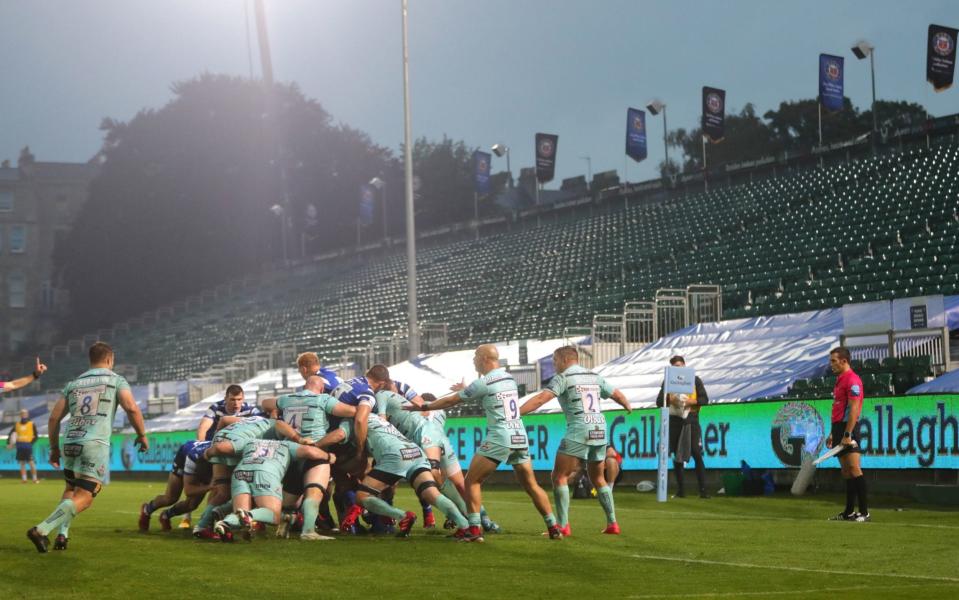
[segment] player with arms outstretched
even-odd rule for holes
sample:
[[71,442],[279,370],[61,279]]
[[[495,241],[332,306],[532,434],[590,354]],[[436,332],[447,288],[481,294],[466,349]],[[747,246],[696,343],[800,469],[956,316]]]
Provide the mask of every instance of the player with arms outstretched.
[[504,461],[513,467],[515,475],[543,518],[551,539],[562,539],[562,533],[553,514],[548,497],[536,481],[530,462],[527,433],[520,415],[518,390],[515,380],[499,363],[499,354],[495,346],[486,344],[477,347],[473,359],[474,367],[481,376],[469,385],[457,384],[452,387],[453,392],[432,403],[425,403],[421,406],[405,406],[404,410],[419,411],[429,411],[448,408],[466,400],[480,400],[487,416],[487,436],[472,459],[466,478],[466,488],[470,534],[476,538],[482,538],[480,508],[482,504],[481,486],[488,476]]
[[69,414],[62,451],[64,476],[66,484],[60,503],[46,519],[28,531],[27,536],[40,553],[48,552],[48,536],[54,529],[60,529],[53,549],[66,550],[69,537],[69,528],[76,515],[90,507],[107,476],[110,463],[110,446],[114,417],[118,406],[122,407],[137,435],[135,442],[141,451],[148,449],[143,418],[127,380],[112,371],[114,364],[114,351],[106,343],[96,341],[88,351],[90,368],[67,385],[51,410],[48,427],[50,450],[49,462],[56,468],[60,467],[61,458],[60,437],[60,421]]
[[566,537],[571,534],[568,515],[570,497],[568,482],[569,476],[578,469],[581,460],[586,461],[588,475],[597,492],[597,497],[606,515],[607,526],[603,533],[619,535],[620,529],[616,520],[612,490],[605,478],[605,465],[608,443],[605,417],[600,406],[600,399],[610,398],[630,413],[632,409],[622,392],[611,387],[604,378],[579,365],[578,351],[573,346],[566,346],[556,349],[552,356],[556,372],[547,387],[523,405],[519,414],[526,415],[554,398],[558,399],[566,419],[566,431],[558,450],[552,475],[552,479],[557,519]]

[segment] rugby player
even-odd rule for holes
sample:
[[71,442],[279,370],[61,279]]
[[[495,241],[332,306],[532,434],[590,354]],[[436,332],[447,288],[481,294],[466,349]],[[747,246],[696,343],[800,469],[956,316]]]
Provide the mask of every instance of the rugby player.
[[377,415],[369,415],[367,422],[367,446],[375,461],[375,467],[360,482],[357,494],[357,505],[352,506],[341,523],[340,530],[347,530],[353,526],[365,507],[371,513],[398,520],[398,537],[408,537],[416,521],[416,514],[390,505],[381,498],[382,493],[402,479],[409,481],[418,498],[425,500],[437,508],[457,524],[456,538],[468,541],[482,541],[481,535],[473,535],[466,518],[456,507],[452,501],[441,494],[422,449],[404,436],[397,428]]
[[[326,436],[330,427],[328,415],[344,418],[352,418],[356,412],[356,408],[336,400],[323,392],[326,381],[321,376],[311,375],[305,381],[305,390],[282,396],[276,402],[280,420],[288,424],[302,436],[314,440],[320,440]],[[321,502],[327,494],[330,478],[330,466],[328,461],[303,461],[296,459],[288,470],[284,490],[298,497],[303,495],[301,506],[304,522],[301,540],[318,540],[325,539],[316,532],[316,523]]]
[[324,393],[330,393],[342,382],[335,372],[329,369],[322,367],[318,355],[314,352],[303,352],[297,358],[297,367],[300,374],[305,382],[310,376],[317,375],[324,379]]
[[218,425],[221,418],[225,416],[238,417],[263,416],[262,412],[256,406],[246,403],[243,389],[240,385],[232,384],[226,388],[223,400],[213,403],[201,418],[196,435],[196,439],[202,441],[210,441],[219,429]]
[[231,489],[233,513],[216,523],[213,528],[223,542],[233,541],[232,530],[242,528],[244,537],[250,539],[254,523],[277,524],[281,513],[284,476],[293,459],[326,463],[333,458],[326,452],[314,447],[287,440],[251,439],[241,448],[242,457],[236,466],[231,479]]
[[182,492],[185,498],[162,512],[159,518],[162,529],[166,531],[171,529],[170,521],[173,517],[183,514],[188,514],[199,507],[211,486],[212,476],[212,465],[204,459],[203,455],[206,449],[212,445],[212,441],[193,441],[192,445],[186,453],[182,471]]
[[[846,483],[846,505],[843,511],[829,519],[833,520],[865,522],[872,520],[867,505],[867,492],[866,481],[861,468],[861,451],[859,434],[857,425],[861,414],[864,395],[863,383],[860,378],[850,367],[851,355],[846,347],[838,347],[831,350],[829,356],[830,368],[838,376],[834,388],[831,418],[832,426],[831,433],[826,442],[827,448],[840,443],[844,448],[837,456],[840,463],[842,477]],[[858,512],[854,510],[858,498]]]
[[143,418],[127,381],[112,371],[114,364],[114,351],[104,342],[95,342],[88,351],[90,369],[66,385],[51,411],[48,426],[50,452],[49,463],[60,469],[61,455],[59,434],[61,420],[69,413],[63,449],[63,471],[66,484],[59,505],[46,519],[27,531],[27,536],[41,554],[48,551],[48,536],[51,531],[59,529],[54,549],[66,550],[69,537],[69,528],[76,515],[90,507],[108,473],[110,461],[110,446],[114,417],[118,406],[122,407],[136,433],[135,443],[141,452],[149,449]]
[[298,443],[303,440],[289,425],[281,421],[259,416],[244,417],[238,420],[227,416],[220,419],[221,428],[213,437],[212,444],[204,453],[204,459],[212,464],[212,486],[207,507],[193,531],[196,537],[209,539],[214,537],[211,527],[217,513],[222,514],[230,508],[230,486],[232,471],[240,461],[240,455],[247,442],[254,439],[275,439],[286,438]]
[[[164,492],[158,495],[151,500],[142,504],[139,513],[138,527],[141,532],[148,532],[150,524],[150,517],[155,510],[175,504],[179,499],[184,487],[184,469],[188,453],[192,452],[196,445],[203,444],[203,450],[210,446],[210,442],[199,442],[195,440],[190,440],[180,446],[175,456],[171,470],[168,475],[166,488]],[[169,520],[170,515],[165,510],[160,517],[161,529],[170,531],[171,527]]]
[[571,474],[579,469],[580,460],[586,461],[588,474],[607,519],[606,534],[620,534],[620,529],[616,520],[612,490],[605,477],[605,467],[608,443],[605,418],[600,405],[600,399],[611,398],[629,413],[632,409],[621,390],[614,389],[600,376],[579,365],[577,348],[565,345],[555,350],[552,356],[556,372],[547,387],[525,403],[520,410],[520,415],[526,415],[554,398],[558,399],[566,419],[566,431],[558,449],[552,474],[552,480],[557,519],[565,537],[571,534],[568,518],[570,495],[568,481]]
[[499,353],[494,345],[485,344],[479,346],[474,353],[473,364],[480,376],[467,387],[462,382],[451,387],[452,392],[432,403],[425,403],[421,406],[407,405],[403,410],[420,411],[431,411],[451,407],[464,400],[480,400],[487,416],[487,436],[473,457],[466,478],[466,497],[469,513],[470,534],[474,537],[482,538],[480,509],[482,502],[481,486],[484,481],[504,461],[513,467],[516,477],[543,518],[551,539],[562,539],[562,533],[553,514],[548,497],[536,481],[529,457],[527,432],[520,416],[518,389],[515,380],[499,363]]
[[[465,485],[465,478],[457,455],[445,431],[445,425],[447,416],[445,411],[441,409],[422,413],[425,418],[434,423],[443,434],[441,441],[442,445],[440,463],[442,473],[444,477],[440,488],[442,493],[453,501],[461,512],[467,515],[468,511],[464,498],[466,494]],[[480,511],[482,530],[489,533],[501,533],[501,526],[490,519],[485,506],[481,504]],[[422,402],[433,402],[437,399],[432,393],[423,393]],[[453,522],[448,520],[444,524],[444,528],[449,529],[455,528]]]
[[[420,406],[423,402],[422,397],[408,384],[391,378],[388,369],[383,365],[375,365],[366,372],[367,379],[377,390],[387,391],[397,395],[407,402]],[[423,527],[430,529],[435,528],[435,517],[432,511],[432,506],[427,502],[421,500],[421,507],[423,511]],[[438,482],[442,481],[439,477],[438,472],[434,469],[434,475]],[[380,411],[378,400],[378,413]]]

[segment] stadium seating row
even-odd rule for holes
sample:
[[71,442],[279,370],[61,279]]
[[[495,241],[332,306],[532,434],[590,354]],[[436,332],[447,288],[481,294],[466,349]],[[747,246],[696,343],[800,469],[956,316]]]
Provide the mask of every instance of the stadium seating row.
[[[591,216],[562,216],[539,225],[511,224],[512,230],[480,238],[419,246],[418,257],[420,320],[449,324],[449,341],[455,347],[510,339],[562,337],[565,327],[590,324],[594,313],[620,312],[625,301],[650,299],[657,289],[697,283],[721,284],[726,318],[753,317],[840,306],[847,303],[935,293],[959,294],[959,146],[946,145],[838,165],[660,202],[608,203],[595,207]],[[365,346],[376,336],[389,336],[406,325],[405,257],[400,251],[376,258],[323,260],[308,268],[275,272],[226,300],[196,305],[165,320],[119,333],[113,341],[122,362],[137,364],[141,381],[180,380],[263,344],[282,343],[318,350],[326,362],[338,360],[348,349]],[[82,356],[53,365],[53,382],[83,368]]]

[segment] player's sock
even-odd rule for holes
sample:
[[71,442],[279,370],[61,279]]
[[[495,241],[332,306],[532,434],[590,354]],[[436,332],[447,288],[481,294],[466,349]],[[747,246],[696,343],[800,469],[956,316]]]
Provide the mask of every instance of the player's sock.
[[179,515],[184,514],[184,508],[179,502],[166,509],[165,512],[168,518],[172,518]]
[[58,534],[64,537],[69,539],[69,527],[72,522],[72,518],[68,521],[64,521],[60,526]]
[[606,515],[608,525],[616,522],[614,502],[611,488],[607,485],[602,487],[597,490],[597,497]]
[[72,499],[66,499],[61,501],[55,510],[42,522],[36,526],[39,533],[45,536],[65,522],[69,523],[76,514],[76,509]]
[[151,500],[145,504],[144,512],[148,515],[152,515],[152,514],[156,509],[154,505],[153,500]]
[[301,507],[304,519],[303,528],[303,533],[314,532],[316,527],[316,522],[319,511],[320,500],[304,498]]
[[362,506],[374,514],[391,517],[398,520],[402,519],[406,516],[406,512],[390,505],[383,500],[374,496],[369,496],[361,502]]
[[557,522],[561,527],[565,527],[568,522],[568,514],[570,498],[569,485],[563,484],[561,485],[554,485],[553,491],[556,507],[556,518]]
[[551,512],[543,516],[544,521],[548,529],[556,525],[557,525],[557,521],[553,513]]
[[865,477],[861,475],[851,480],[855,483],[858,500],[859,512],[864,515],[869,514],[867,499],[867,487]]
[[465,501],[459,493],[455,485],[447,478],[440,487],[440,492],[446,497],[451,500],[460,512],[465,515],[468,510]]
[[468,513],[467,516],[469,526],[473,526],[480,527],[482,522],[480,513]]
[[241,524],[239,518],[236,514],[232,513],[223,518],[224,522],[228,524],[232,528],[240,528]]
[[[276,523],[274,511],[266,508],[255,508],[248,512],[252,519],[260,523],[269,524],[274,524]],[[314,516],[314,523],[315,521],[315,514]]]
[[213,512],[217,507],[209,503],[201,515],[196,527],[200,529],[207,529],[213,526]]
[[456,523],[457,528],[462,529],[469,526],[468,520],[464,517],[462,512],[458,509],[452,500],[442,495],[439,495],[436,500],[436,505],[438,509],[442,511],[445,516]]
[[853,514],[855,505],[857,493],[857,485],[854,479],[850,478],[846,480],[846,506],[844,512],[845,515]]

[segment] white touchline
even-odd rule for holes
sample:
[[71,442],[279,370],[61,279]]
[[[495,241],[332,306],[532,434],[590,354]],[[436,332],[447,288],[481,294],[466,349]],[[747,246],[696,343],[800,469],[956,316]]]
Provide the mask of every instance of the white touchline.
[[[880,586],[858,585],[860,586],[832,587],[824,588],[769,591],[756,591],[746,592],[742,591],[728,592],[719,592],[667,594],[634,595],[627,598],[637,600],[659,598],[733,597],[751,596],[798,595],[837,591],[849,591],[875,589]],[[936,585],[934,584],[925,584],[911,583],[913,584],[885,585],[881,589],[895,589],[920,587],[924,585]]]
[[857,576],[864,577],[884,577],[903,578],[930,581],[954,582],[959,584],[959,578],[905,574],[883,573],[876,573],[822,569],[795,567],[780,565],[768,565],[719,561],[701,559],[683,558],[662,556],[633,554],[632,558],[678,562],[717,565],[744,568],[751,568],[816,573]]

